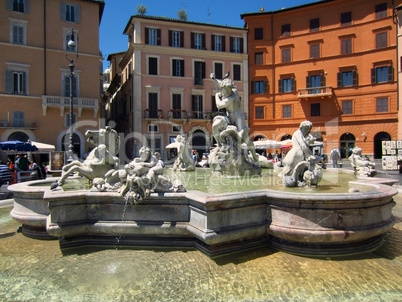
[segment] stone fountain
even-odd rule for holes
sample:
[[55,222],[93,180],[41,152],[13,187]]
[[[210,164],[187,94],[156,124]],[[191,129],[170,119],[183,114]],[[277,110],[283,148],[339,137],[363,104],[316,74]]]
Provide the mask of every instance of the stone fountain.
[[[371,182],[355,178],[343,192],[323,192],[315,188],[323,173],[316,165],[310,163],[310,155],[304,146],[290,153],[295,155],[286,159],[282,173],[283,184],[296,187],[286,192],[269,188],[239,191],[234,187],[231,193],[214,194],[197,190],[186,190],[186,183],[166,178],[149,148],[143,147],[138,158],[121,168],[116,166],[117,134],[111,128],[86,132],[96,147],[84,163],[78,162],[65,166],[61,178],[32,181],[13,185],[8,188],[14,193],[14,205],[11,216],[22,224],[22,232],[27,236],[40,239],[59,239],[61,248],[85,245],[195,247],[211,256],[267,245],[287,252],[315,256],[335,256],[359,253],[374,250],[380,245],[384,234],[393,227],[395,221],[392,214],[393,198],[397,193],[397,189],[382,183],[390,181],[372,178]],[[236,158],[228,152],[225,145],[232,141],[248,144],[237,128],[226,125],[229,135],[221,137],[213,158],[211,175],[217,172],[231,172],[226,160]],[[235,153],[242,174],[250,174],[258,178],[260,169],[252,150],[244,157],[239,153]],[[300,137],[305,144],[309,137],[302,133]],[[298,155],[303,166],[294,165]],[[236,176],[244,187],[244,176]],[[309,190],[298,187],[303,182]],[[310,123],[303,123],[303,127],[311,128]],[[219,179],[208,176],[205,180]],[[70,176],[72,172],[78,172],[76,176]],[[217,120],[219,126],[223,120]]]

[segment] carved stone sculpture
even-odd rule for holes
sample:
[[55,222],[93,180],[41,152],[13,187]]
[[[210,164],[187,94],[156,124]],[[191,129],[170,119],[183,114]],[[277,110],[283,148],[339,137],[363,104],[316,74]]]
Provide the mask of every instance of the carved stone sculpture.
[[188,144],[184,136],[180,135],[178,135],[175,140],[176,140],[177,146],[178,156],[176,160],[173,165],[173,170],[184,171],[193,171],[195,170],[195,166],[190,154],[190,149]]
[[62,167],[62,174],[59,180],[51,185],[51,190],[63,185],[66,179],[73,173],[77,173],[81,176],[85,177],[92,182],[95,178],[102,177],[111,169],[117,168],[120,160],[115,156],[118,154],[120,147],[120,141],[118,133],[109,127],[98,130],[87,130],[85,134],[88,138],[87,140],[96,146],[89,154],[83,162],[76,160]]
[[246,175],[244,174],[258,175],[261,173],[261,169],[258,156],[255,151],[254,145],[249,137],[249,129],[246,124],[244,114],[241,109],[241,100],[234,85],[233,81],[228,78],[229,74],[222,80],[217,80],[212,72],[210,76],[215,83],[216,88],[221,91],[216,93],[215,98],[217,109],[226,109],[226,115],[214,117],[212,127],[213,136],[218,146],[212,150],[209,157],[209,165],[214,172],[231,175]]
[[322,178],[322,167],[317,164],[315,157],[310,150],[309,145],[314,142],[314,138],[310,133],[313,124],[309,121],[303,121],[300,125],[298,130],[292,135],[292,148],[286,155],[282,162],[284,167],[280,175],[283,179],[284,185],[288,187],[305,186],[315,187]]
[[351,165],[354,170],[356,175],[359,176],[373,177],[376,173],[375,168],[375,163],[374,163],[367,159],[363,158],[361,154],[362,150],[360,147],[355,147],[352,149],[352,153],[349,158]]

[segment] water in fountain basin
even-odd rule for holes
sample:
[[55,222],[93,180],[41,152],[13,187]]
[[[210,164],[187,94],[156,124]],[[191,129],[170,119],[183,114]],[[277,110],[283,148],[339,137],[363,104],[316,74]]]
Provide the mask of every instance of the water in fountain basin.
[[305,258],[265,248],[250,250],[212,259],[198,250],[134,249],[103,249],[92,247],[73,249],[62,252],[57,241],[37,240],[26,237],[15,231],[21,225],[9,216],[10,208],[0,209],[0,301],[131,301],[364,301],[400,301],[402,296],[402,199],[398,194],[395,199],[397,204],[393,211],[398,223],[386,234],[383,246],[375,252],[357,256],[333,259],[321,259]]

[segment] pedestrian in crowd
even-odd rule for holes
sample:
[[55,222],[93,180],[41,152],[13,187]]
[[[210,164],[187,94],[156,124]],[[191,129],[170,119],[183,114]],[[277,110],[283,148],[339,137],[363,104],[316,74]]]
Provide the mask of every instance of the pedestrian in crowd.
[[10,158],[8,158],[7,161],[7,165],[10,171],[13,172],[14,172],[15,169],[15,165],[14,164]]
[[332,164],[333,168],[338,168],[338,161],[340,157],[340,153],[338,148],[334,148],[334,150],[333,148],[330,154],[330,157],[332,161]]
[[28,171],[29,169],[29,162],[26,156],[27,155],[17,155],[15,163],[15,168],[19,171]]
[[29,166],[29,170],[33,170],[39,167],[38,166],[33,160],[30,160]]
[[11,172],[7,165],[3,163],[0,160],[0,187],[4,184],[10,181],[12,177]]

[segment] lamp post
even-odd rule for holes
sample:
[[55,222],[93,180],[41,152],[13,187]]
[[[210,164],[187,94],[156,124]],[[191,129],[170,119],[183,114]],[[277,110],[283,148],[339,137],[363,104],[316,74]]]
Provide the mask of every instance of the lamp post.
[[68,40],[66,48],[65,56],[68,62],[69,60],[70,78],[70,124],[69,135],[70,133],[69,140],[69,151],[68,149],[69,155],[67,161],[71,163],[74,159],[73,155],[74,151],[73,140],[73,135],[74,131],[73,126],[74,119],[73,121],[74,103],[73,105],[74,96],[73,89],[75,73],[74,72],[75,65],[74,64],[78,59],[78,48],[76,43],[78,42],[78,36],[73,27],[66,35],[66,40]]

